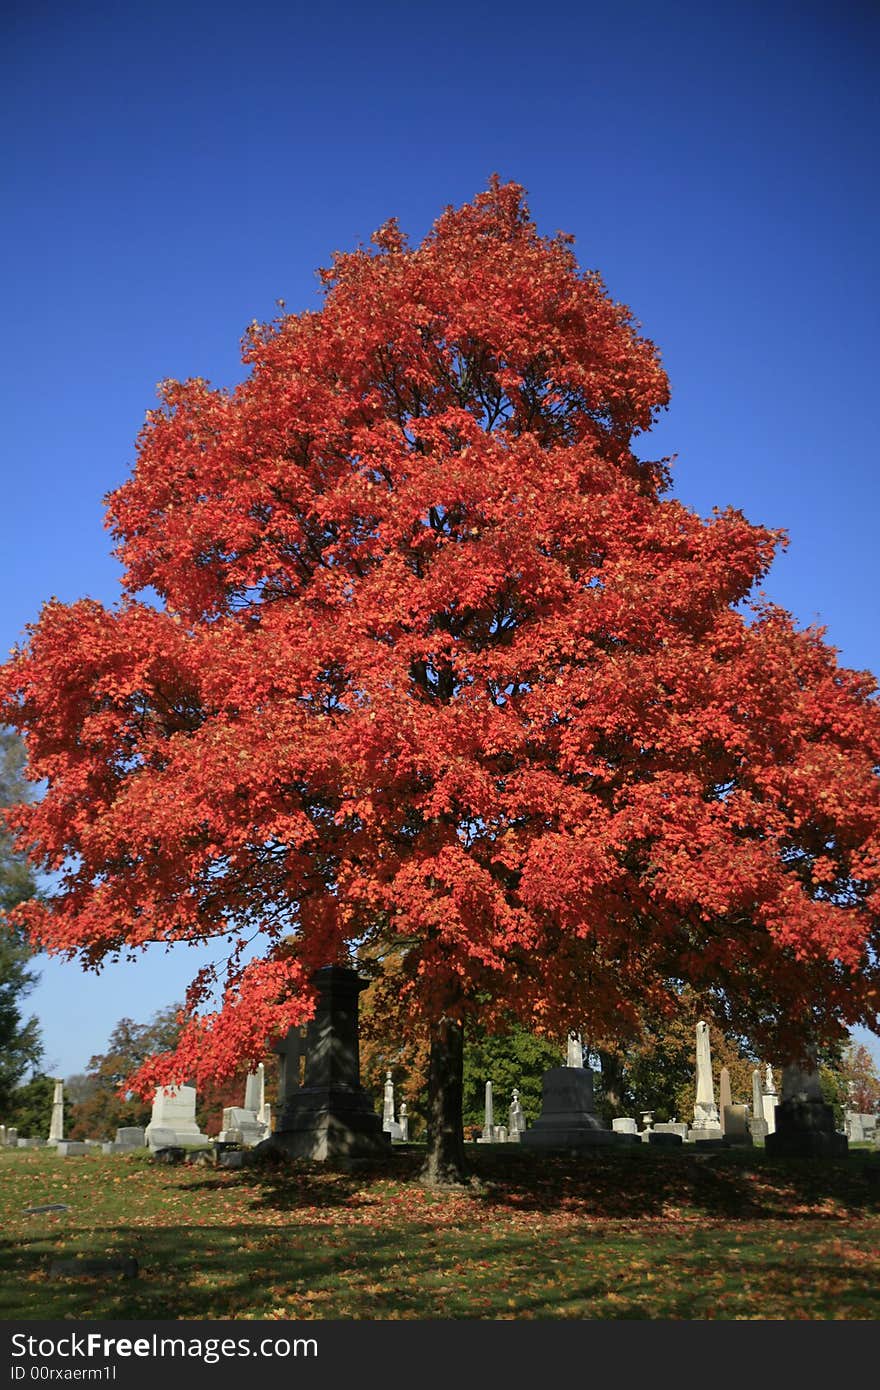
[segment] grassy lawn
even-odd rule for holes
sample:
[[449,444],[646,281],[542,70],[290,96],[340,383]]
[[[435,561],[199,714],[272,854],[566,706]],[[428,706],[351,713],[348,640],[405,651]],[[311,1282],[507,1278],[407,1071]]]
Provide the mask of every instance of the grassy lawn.
[[[880,1315],[880,1154],[857,1149],[838,1161],[769,1159],[762,1151],[662,1152],[645,1146],[566,1157],[540,1157],[510,1146],[468,1149],[485,1188],[481,1194],[430,1193],[415,1183],[420,1157],[416,1150],[394,1150],[388,1166],[350,1173],[304,1162],[238,1170],[162,1165],[140,1155],[57,1157],[48,1150],[0,1151],[0,1207],[3,1211],[0,1317],[7,1319],[548,1319],[879,1319]],[[51,1277],[50,1262],[62,1258],[137,1257],[140,1276]],[[24,1207],[60,1203],[69,1210],[26,1215]]]

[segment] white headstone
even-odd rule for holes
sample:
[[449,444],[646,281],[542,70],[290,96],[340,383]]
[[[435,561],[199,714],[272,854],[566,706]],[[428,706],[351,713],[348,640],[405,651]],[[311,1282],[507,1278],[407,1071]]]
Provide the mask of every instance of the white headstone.
[[390,1131],[395,1121],[394,1106],[394,1090],[391,1069],[386,1071],[386,1077],[384,1085],[382,1129]]
[[178,1087],[159,1087],[153,1102],[151,1119],[145,1130],[145,1139],[151,1150],[164,1147],[197,1147],[211,1144],[208,1136],[200,1132],[195,1119],[196,1091],[194,1087],[182,1085]]
[[63,1140],[64,1135],[63,1110],[63,1082],[60,1078],[54,1081],[54,1092],[48,1139],[49,1144],[54,1145]]
[[636,1119],[632,1117],[619,1117],[612,1119],[612,1130],[617,1133],[630,1134],[634,1135],[638,1133],[638,1125]]
[[491,1079],[485,1083],[484,1126],[480,1142],[487,1143],[493,1143],[495,1137],[493,1095]]

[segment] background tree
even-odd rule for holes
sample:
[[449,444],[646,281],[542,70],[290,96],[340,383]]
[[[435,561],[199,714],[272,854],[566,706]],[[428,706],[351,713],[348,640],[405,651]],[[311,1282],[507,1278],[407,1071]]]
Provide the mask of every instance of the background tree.
[[150,1120],[152,1102],[126,1089],[124,1083],[152,1055],[172,1050],[180,1037],[180,1004],[172,1004],[156,1012],[148,1022],[139,1024],[128,1018],[121,1019],[112,1030],[105,1053],[91,1056],[84,1075],[69,1078],[64,1087],[71,1104],[68,1136],[73,1139],[113,1139],[117,1128],[124,1126],[145,1126]]
[[865,1046],[850,1039],[847,1045],[828,1052],[820,1061],[820,1078],[824,1099],[832,1106],[837,1128],[843,1130],[845,1126],[845,1111],[852,1111],[864,1114],[873,1114],[880,1111],[880,1073],[871,1054]]
[[678,992],[678,1006],[672,1017],[662,1017],[645,1024],[637,1040],[624,1049],[617,1049],[613,1039],[594,1048],[599,1064],[596,1091],[597,1109],[607,1121],[622,1115],[636,1116],[649,1109],[657,1122],[692,1121],[696,1096],[696,1023],[703,1019],[709,1026],[710,1047],[716,1104],[719,1100],[721,1068],[728,1068],[733,1102],[752,1105],[752,1072],[756,1066],[764,1067],[743,1037],[728,1037],[713,1016],[712,1001],[685,987]]
[[565,1042],[554,1042],[531,1033],[514,1021],[506,1032],[493,1035],[485,1034],[471,1025],[465,1037],[463,1069],[463,1120],[466,1131],[482,1131],[485,1117],[485,1084],[492,1080],[495,1123],[506,1126],[514,1087],[519,1091],[519,1099],[528,1125],[532,1125],[541,1113],[543,1092],[543,1075],[549,1068],[564,1065],[566,1056]]
[[250,375],[230,393],[198,379],[167,383],[139,438],[134,475],[107,500],[127,595],[118,608],[50,602],[0,677],[0,713],[26,733],[34,775],[47,778],[46,796],[16,814],[23,845],[62,876],[51,901],[18,909],[36,943],[89,964],[155,940],[226,938],[232,948],[225,977],[203,970],[186,998],[191,1017],[174,1054],[142,1067],[136,1083],[148,1093],[159,1080],[228,1076],[313,1010],[310,971],[378,941],[403,958],[399,995],[430,1036],[427,1182],[462,1180],[463,1029],[513,1016],[530,1032],[564,1037],[570,1027],[626,1043],[650,1020],[673,1013],[683,983],[712,998],[714,1017],[768,1055],[793,1055],[858,1023],[877,1028],[880,930],[880,725],[873,676],[841,668],[818,630],[797,631],[789,614],[752,597],[783,537],[729,509],[704,520],[668,495],[669,469],[634,452],[670,393],[656,350],[594,272],[579,269],[567,237],[540,237],[517,185],[495,181],[469,204],[444,212],[422,244],[411,248],[393,220],[365,248],[333,258],[321,309],[251,327],[242,353]]
[[10,1113],[12,1094],[29,1069],[35,1073],[41,1064],[43,1051],[38,1022],[35,1017],[24,1019],[20,1006],[22,999],[36,985],[38,977],[28,965],[33,955],[21,928],[10,923],[9,915],[15,907],[35,894],[36,886],[32,870],[25,856],[14,852],[10,834],[3,823],[2,809],[27,799],[30,788],[24,777],[26,755],[22,739],[10,729],[0,729],[0,1117]]
[[[50,1127],[55,1087],[54,1079],[38,1072],[11,1092],[6,1113],[5,1124],[17,1128],[19,1137],[48,1138]],[[65,1117],[68,1110],[65,1105]]]
[[[158,1010],[148,1022],[139,1024],[128,1018],[121,1019],[111,1032],[106,1052],[90,1057],[87,1072],[66,1078],[65,1099],[71,1103],[68,1136],[74,1139],[113,1139],[117,1128],[125,1126],[147,1126],[152,1112],[152,1096],[142,1097],[126,1086],[126,1082],[150,1057],[174,1050],[181,1035],[183,1005],[175,1003]],[[203,1132],[216,1136],[222,1128],[222,1111],[226,1106],[243,1106],[247,1067],[241,1067],[223,1082],[203,1083],[197,1094],[196,1119]],[[273,1103],[277,1064],[275,1058],[265,1058],[267,1103]]]

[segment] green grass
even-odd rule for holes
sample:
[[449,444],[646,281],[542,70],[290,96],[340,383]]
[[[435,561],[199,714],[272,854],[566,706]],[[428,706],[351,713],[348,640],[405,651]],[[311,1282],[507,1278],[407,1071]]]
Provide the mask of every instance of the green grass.
[[[417,1184],[418,1153],[394,1149],[389,1165],[352,1173],[305,1161],[238,1171],[194,1166],[166,1167],[138,1154],[60,1159],[48,1150],[0,1151],[0,1204],[5,1214],[0,1269],[0,1317],[7,1319],[436,1319],[878,1319],[880,1309],[880,1156],[865,1149],[836,1160],[776,1160],[761,1151],[662,1152],[643,1146],[548,1159],[517,1148],[469,1148],[484,1185],[481,1194],[430,1193]],[[53,1258],[136,1256],[140,1277],[50,1277]],[[27,1215],[24,1206],[65,1202],[69,1211]]]

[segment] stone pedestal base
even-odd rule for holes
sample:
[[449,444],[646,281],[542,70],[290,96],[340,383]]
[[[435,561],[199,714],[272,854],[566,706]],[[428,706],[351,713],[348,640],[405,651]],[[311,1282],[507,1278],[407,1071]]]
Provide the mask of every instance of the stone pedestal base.
[[690,1128],[687,1132],[687,1140],[690,1142],[698,1142],[722,1140],[724,1136],[719,1123],[717,1126],[709,1126],[702,1128]]
[[834,1129],[832,1107],[826,1103],[812,1099],[783,1101],[775,1110],[776,1129],[765,1138],[765,1151],[780,1156],[807,1156],[838,1157],[848,1153],[848,1138]]
[[543,1077],[542,1113],[533,1126],[521,1135],[520,1144],[527,1148],[568,1150],[629,1143],[632,1136],[617,1133],[605,1128],[593,1111],[593,1089],[591,1072],[585,1068],[571,1067],[560,1067],[548,1070]]
[[368,1093],[361,1088],[315,1087],[301,1089],[291,1095],[275,1132],[255,1147],[254,1154],[264,1154],[270,1151],[318,1161],[338,1158],[385,1158],[390,1154],[391,1138],[382,1128],[381,1119],[374,1111]]

